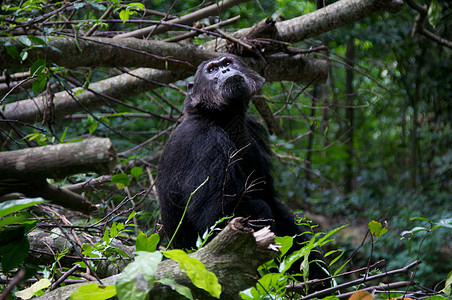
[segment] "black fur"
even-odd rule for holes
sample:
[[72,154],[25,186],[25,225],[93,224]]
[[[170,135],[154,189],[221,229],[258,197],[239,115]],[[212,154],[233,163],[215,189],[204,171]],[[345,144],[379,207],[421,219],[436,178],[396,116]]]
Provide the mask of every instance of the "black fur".
[[[251,96],[257,92],[264,83],[264,79],[234,56],[223,56],[202,63],[195,74],[194,83],[188,85],[188,95],[184,104],[184,119],[171,136],[163,151],[159,165],[159,172],[157,180],[157,187],[160,200],[161,216],[165,231],[170,238],[175,231],[191,193],[209,176],[207,183],[197,191],[188,207],[183,223],[175,237],[174,246],[180,248],[190,248],[195,246],[197,236],[202,234],[220,218],[231,215],[247,217],[254,219],[274,219],[273,231],[279,236],[291,236],[304,232],[303,228],[295,224],[293,215],[278,201],[271,174],[270,151],[266,129],[246,114]],[[311,263],[311,278],[325,277],[325,274]],[[299,242],[305,241],[309,235],[303,235],[297,238]]]

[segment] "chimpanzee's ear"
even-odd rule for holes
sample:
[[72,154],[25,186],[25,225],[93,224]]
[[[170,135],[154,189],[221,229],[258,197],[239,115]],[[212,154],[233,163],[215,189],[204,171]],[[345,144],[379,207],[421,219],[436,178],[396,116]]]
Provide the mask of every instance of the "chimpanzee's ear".
[[193,84],[193,82],[189,82],[187,85],[187,91],[189,95],[192,95],[193,91],[194,82]]

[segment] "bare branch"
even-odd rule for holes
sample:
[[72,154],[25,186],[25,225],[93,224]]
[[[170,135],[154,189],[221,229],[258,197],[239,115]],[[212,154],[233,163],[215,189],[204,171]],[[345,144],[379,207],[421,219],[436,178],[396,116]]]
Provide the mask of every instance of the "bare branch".
[[[224,0],[217,3],[204,8],[199,10],[195,12],[184,16],[180,18],[174,19],[168,22],[169,23],[181,24],[190,25],[197,21],[207,17],[217,15],[233,6],[237,5],[241,3],[249,1],[250,0]],[[113,38],[120,39],[130,37],[142,37],[147,35],[151,33],[153,35],[162,33],[167,31],[171,28],[167,25],[156,25],[140,29],[130,32],[118,35]]]

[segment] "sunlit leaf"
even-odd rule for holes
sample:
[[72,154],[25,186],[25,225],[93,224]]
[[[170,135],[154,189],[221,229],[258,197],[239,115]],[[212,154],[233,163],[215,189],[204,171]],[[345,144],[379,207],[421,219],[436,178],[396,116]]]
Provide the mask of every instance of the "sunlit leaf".
[[45,203],[46,202],[44,199],[40,198],[25,198],[27,199],[23,199],[11,200],[0,203],[0,217],[6,216],[7,215],[37,204]]
[[377,237],[377,238],[381,236],[387,232],[388,231],[386,227],[383,227],[382,223],[373,220],[371,221],[370,221],[368,225],[370,230],[371,234]]
[[158,282],[168,286],[172,289],[174,290],[181,295],[189,299],[193,300],[193,297],[191,291],[188,287],[181,285],[177,283],[173,280],[169,278],[163,278],[157,281]]
[[134,178],[139,178],[142,173],[143,173],[143,169],[139,167],[135,167],[133,168],[132,168],[130,172],[131,176],[136,177]]
[[124,23],[129,20],[130,15],[134,14],[131,11],[127,10],[122,10],[119,15],[120,18],[123,22]]
[[141,230],[136,240],[136,251],[141,251],[154,252],[160,240],[160,236],[157,234],[152,234],[151,236],[147,237]]
[[196,287],[206,290],[212,297],[219,298],[221,293],[221,285],[219,284],[217,276],[213,273],[206,270],[204,264],[197,259],[189,256],[184,251],[177,249],[164,252],[164,255],[169,258],[174,260],[180,264],[180,268],[182,272],[186,273]]
[[38,281],[30,286],[30,287],[25,289],[21,291],[15,292],[14,295],[23,299],[29,299],[35,295],[38,292],[50,286],[51,284],[50,280],[46,278],[43,278]]
[[109,285],[105,286],[94,283],[80,286],[79,288],[72,293],[69,299],[72,300],[101,300],[108,299],[116,295],[116,289],[114,285]]
[[150,289],[154,282],[155,277],[155,273],[163,255],[157,251],[155,252],[138,252],[134,262],[130,263],[124,270],[115,282],[118,299],[121,300],[128,300],[132,299],[136,300],[145,299]]

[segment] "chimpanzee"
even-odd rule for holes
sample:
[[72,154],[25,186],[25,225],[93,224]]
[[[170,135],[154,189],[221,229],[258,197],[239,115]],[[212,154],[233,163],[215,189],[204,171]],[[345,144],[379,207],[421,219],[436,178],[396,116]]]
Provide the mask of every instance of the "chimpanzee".
[[[198,235],[202,234],[219,219],[225,216],[241,216],[253,219],[274,219],[272,230],[279,236],[293,236],[304,232],[306,228],[295,224],[293,215],[278,201],[271,174],[270,151],[266,129],[247,114],[247,109],[252,95],[259,91],[265,79],[233,55],[225,55],[202,63],[198,68],[193,83],[188,83],[188,95],[184,103],[184,118],[182,122],[172,134],[163,151],[158,168],[157,187],[160,200],[161,218],[165,232],[171,238],[177,227],[192,192],[208,178],[207,182],[194,194],[188,206],[185,216],[173,242],[174,247],[185,248],[194,247]],[[327,276],[317,264],[310,264],[310,278],[323,278]],[[296,237],[298,242],[306,241],[309,237],[305,234]],[[319,253],[312,256],[323,258]]]

